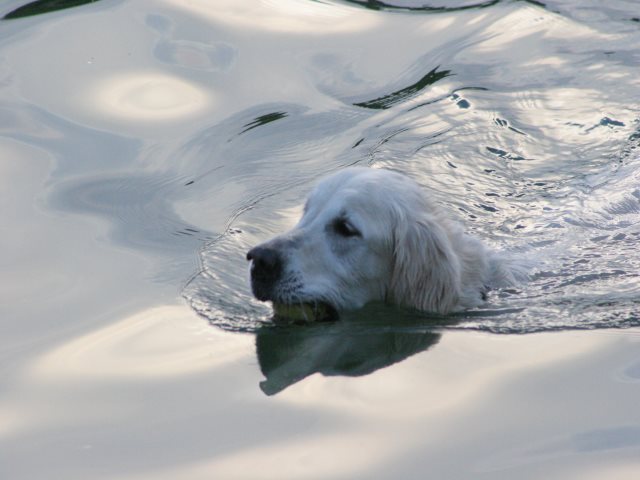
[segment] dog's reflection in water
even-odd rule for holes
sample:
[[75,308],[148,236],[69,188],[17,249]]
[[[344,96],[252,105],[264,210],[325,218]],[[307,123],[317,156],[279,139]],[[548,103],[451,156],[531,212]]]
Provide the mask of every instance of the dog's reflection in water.
[[[315,373],[320,373],[326,376],[362,376],[398,362],[427,349],[438,342],[440,334],[433,331],[434,325],[429,319],[381,305],[372,305],[354,315],[337,321],[296,325],[265,326],[258,331],[256,337],[257,355],[261,370],[266,379],[259,384],[264,394],[273,395]],[[389,315],[395,315],[393,321],[389,321]]]

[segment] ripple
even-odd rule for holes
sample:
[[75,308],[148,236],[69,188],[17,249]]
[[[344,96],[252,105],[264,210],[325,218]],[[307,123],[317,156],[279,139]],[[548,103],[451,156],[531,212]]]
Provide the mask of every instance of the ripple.
[[[247,236],[240,233],[223,235],[206,245],[200,253],[201,270],[186,284],[182,291],[182,295],[195,311],[208,320],[211,324],[226,330],[242,332],[255,332],[262,326],[269,323],[272,317],[271,307],[254,299],[248,287],[248,269],[245,257],[246,253],[252,246]],[[244,276],[238,272],[247,272]]]
[[149,253],[171,252],[173,258],[176,253],[189,253],[212,237],[210,233],[186,222],[177,215],[171,200],[176,194],[176,181],[168,175],[154,175],[144,176],[103,174],[105,175],[83,177],[57,184],[50,196],[51,205],[62,210],[106,219],[110,226],[110,238],[117,243]]
[[237,53],[233,47],[225,43],[221,42],[210,44],[205,44],[201,42],[182,40],[164,40],[159,42],[154,51],[154,55],[163,63],[194,69],[213,72],[226,71],[230,69],[234,63]]
[[[288,227],[277,216],[302,203],[311,179],[353,162],[400,171],[417,180],[450,215],[493,248],[530,260],[535,265],[531,281],[517,288],[492,292],[486,307],[455,316],[450,324],[442,325],[427,315],[420,317],[443,328],[472,329],[503,333],[520,333],[564,329],[624,328],[640,325],[638,230],[639,221],[637,112],[630,108],[635,62],[624,63],[635,47],[608,33],[566,17],[552,14],[534,2],[508,2],[491,10],[501,15],[494,17],[479,14],[471,9],[491,7],[492,2],[347,2],[374,9],[467,9],[466,13],[402,17],[409,21],[423,20],[432,40],[429,54],[418,53],[391,77],[368,74],[349,53],[314,51],[307,57],[316,88],[340,106],[328,102],[323,118],[298,105],[267,105],[236,118],[226,137],[218,137],[211,150],[226,141],[224,154],[236,159],[237,151],[250,145],[254,154],[269,159],[270,171],[254,160],[250,164],[258,173],[240,177],[248,197],[239,202],[227,225],[243,232],[208,244],[201,252],[202,270],[183,292],[195,309],[215,324],[231,329],[255,329],[269,321],[270,307],[254,302],[248,289],[244,253],[249,246]],[[290,192],[293,164],[310,174],[295,179],[295,192]],[[450,33],[458,20],[466,22],[461,36]],[[335,5],[323,6],[341,13],[348,10]],[[397,314],[384,310],[391,323]],[[602,56],[602,51],[615,51],[617,56]],[[338,123],[339,130],[326,127]]]

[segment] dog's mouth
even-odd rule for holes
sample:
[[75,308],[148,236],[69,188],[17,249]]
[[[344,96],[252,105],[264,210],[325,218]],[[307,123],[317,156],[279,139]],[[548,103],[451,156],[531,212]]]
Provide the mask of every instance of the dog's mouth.
[[339,315],[337,310],[329,304],[324,302],[304,302],[293,304],[289,304],[273,302],[274,318],[277,321],[294,322],[292,323],[303,322],[311,322],[334,321],[338,319]]

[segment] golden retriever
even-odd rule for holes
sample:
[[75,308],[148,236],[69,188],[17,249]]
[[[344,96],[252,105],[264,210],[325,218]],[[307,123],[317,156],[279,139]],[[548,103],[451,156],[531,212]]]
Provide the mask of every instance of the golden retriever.
[[257,300],[274,302],[274,307],[291,306],[322,306],[323,315],[360,308],[368,302],[379,301],[410,307],[423,311],[443,314],[482,305],[489,287],[513,283],[515,279],[506,262],[488,249],[477,239],[465,233],[461,227],[447,218],[443,211],[427,197],[417,183],[404,175],[387,170],[358,167],[351,167],[338,172],[321,181],[309,196],[299,223],[291,230],[255,247],[248,252],[252,291]]

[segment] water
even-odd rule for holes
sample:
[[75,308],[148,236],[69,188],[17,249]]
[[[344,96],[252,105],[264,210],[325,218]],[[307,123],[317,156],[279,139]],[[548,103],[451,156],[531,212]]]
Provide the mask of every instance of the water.
[[[637,92],[635,39],[639,30],[632,17],[617,10],[606,32],[599,17],[608,11],[585,5],[583,10],[566,5],[544,8],[522,2],[501,4],[488,2],[479,11],[464,3],[437,15],[423,15],[431,10],[408,5],[370,7],[403,12],[374,17],[385,25],[366,51],[356,38],[338,53],[327,41],[320,50],[301,48],[296,57],[306,70],[305,83],[325,96],[323,108],[305,108],[305,104],[273,104],[200,134],[193,146],[207,146],[213,157],[243,156],[233,162],[252,163],[252,175],[239,181],[252,195],[238,204],[224,231],[201,249],[202,272],[187,284],[183,296],[204,316],[223,328],[252,330],[269,321],[269,310],[252,300],[245,277],[237,274],[246,269],[242,255],[251,245],[289,227],[296,214],[291,208],[301,203],[316,177],[348,165],[361,164],[403,171],[420,181],[451,214],[458,217],[471,231],[497,248],[530,258],[535,265],[531,282],[518,288],[494,293],[485,308],[457,318],[451,327],[516,333],[573,328],[624,327],[640,325],[638,276],[640,256],[637,251],[639,213]],[[317,10],[327,15],[348,10],[335,3]],[[388,53],[405,58],[401,68],[390,67]],[[367,61],[348,52],[361,52],[378,59]],[[418,317],[415,322],[433,326],[429,318]],[[394,32],[400,24],[409,31],[401,36]],[[576,21],[568,12],[573,12],[590,21]]]
[[[639,345],[640,125],[639,121],[640,7],[636,1],[440,1],[278,0],[35,2],[8,1],[0,10],[0,78],[0,252],[0,477],[15,479],[403,478],[504,479],[564,478],[638,478],[640,367]],[[403,171],[424,186],[441,206],[492,247],[533,262],[532,280],[516,288],[494,291],[484,307],[445,318],[382,305],[371,305],[336,322],[305,326],[273,326],[269,306],[251,298],[245,254],[250,247],[294,225],[306,195],[319,178],[353,164]]]

